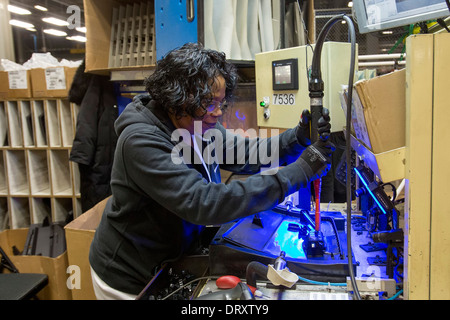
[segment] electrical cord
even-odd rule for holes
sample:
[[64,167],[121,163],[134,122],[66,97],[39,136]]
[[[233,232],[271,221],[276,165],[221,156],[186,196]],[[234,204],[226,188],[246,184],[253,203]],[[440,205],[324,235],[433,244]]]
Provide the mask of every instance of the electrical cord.
[[[351,120],[352,96],[355,69],[356,51],[356,34],[353,22],[349,17],[343,14],[332,17],[328,22],[327,22],[319,34],[315,49],[312,63],[311,78],[314,79],[321,79],[321,59],[320,59],[322,47],[327,34],[331,28],[337,21],[344,20],[346,21],[349,29],[349,36],[351,44],[351,56],[349,77],[348,84],[348,93],[346,117],[346,162],[347,168],[351,168],[351,149],[350,142]],[[346,184],[347,202],[347,246],[348,266],[352,285],[356,299],[361,301],[361,297],[357,286],[353,268],[351,241],[351,170],[347,170]]]
[[450,29],[447,26],[444,20],[442,19],[438,19],[436,20],[438,24],[448,32],[450,33]]
[[307,279],[297,275],[299,280],[305,282],[316,285],[322,285],[339,286],[347,286],[347,283],[337,283],[323,282]]
[[[206,276],[204,277],[200,277],[190,281],[182,286],[178,288],[161,299],[161,300],[165,300],[167,299],[181,290],[182,290],[191,284],[202,280],[212,280],[220,278],[218,277],[214,277]],[[347,283],[337,283],[323,282],[307,279],[297,275],[299,280],[305,282],[316,285],[322,285],[339,286],[343,286],[341,287],[347,286]]]
[[347,244],[348,248],[347,252],[348,258],[350,275],[353,289],[358,300],[361,300],[355,277],[353,270],[351,239],[351,203],[352,199],[351,194],[351,169],[351,153],[350,136],[351,126],[350,128],[351,120],[352,96],[352,92],[355,68],[356,35],[352,20],[348,16],[343,16],[344,20],[346,20],[349,27],[349,30],[351,42],[351,54],[350,71],[348,89],[347,113],[346,126],[346,159],[347,175],[346,179],[347,195]]
[[393,194],[392,197],[391,202],[394,202],[396,200],[397,196],[397,191],[396,187],[391,183],[389,182],[387,183],[383,183],[381,186],[384,192],[384,187],[386,186],[390,186],[392,190]]
[[172,295],[185,288],[191,284],[198,281],[210,279],[218,279],[218,277],[214,277],[206,276],[204,277],[200,277],[195,279],[191,281],[190,281],[182,286],[181,286],[164,297],[160,300],[165,300],[172,296]]
[[402,289],[395,294],[395,295],[388,299],[389,300],[394,300],[403,293],[403,289]]

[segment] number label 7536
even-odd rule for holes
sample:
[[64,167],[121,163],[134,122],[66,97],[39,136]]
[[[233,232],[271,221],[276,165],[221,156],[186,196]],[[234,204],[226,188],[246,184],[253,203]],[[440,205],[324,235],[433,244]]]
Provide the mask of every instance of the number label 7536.
[[295,105],[295,95],[291,93],[292,94],[283,93],[285,94],[273,94],[273,105]]

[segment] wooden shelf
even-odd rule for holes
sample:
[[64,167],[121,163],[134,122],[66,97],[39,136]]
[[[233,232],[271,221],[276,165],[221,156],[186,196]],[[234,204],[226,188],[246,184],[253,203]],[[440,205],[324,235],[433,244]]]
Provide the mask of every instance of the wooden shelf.
[[0,101],[0,232],[4,229],[28,228],[31,224],[42,223],[47,216],[52,222],[65,221],[67,216],[73,214],[74,218],[82,214],[80,195],[80,182],[78,164],[69,161],[71,148],[75,134],[77,117],[80,107],[63,98],[31,99]]
[[20,101],[7,101],[6,103],[7,119],[9,130],[8,136],[10,140],[8,145],[12,147],[23,147],[23,140],[21,123],[19,113],[19,109]]
[[25,155],[25,150],[7,150],[6,153],[6,161],[7,179],[9,187],[9,194],[13,196],[25,195],[29,195],[29,184],[27,170]]
[[8,202],[10,218],[10,228],[12,229],[27,228],[30,224],[30,212],[29,199],[25,197],[10,197]]
[[45,150],[28,150],[28,160],[30,171],[30,191],[32,195],[47,196],[51,196],[51,190],[49,176],[49,171],[47,151]]

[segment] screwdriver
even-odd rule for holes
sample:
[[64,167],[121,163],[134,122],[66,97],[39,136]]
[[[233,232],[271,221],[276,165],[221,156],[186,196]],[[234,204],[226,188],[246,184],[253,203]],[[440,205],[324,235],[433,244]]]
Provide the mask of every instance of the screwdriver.
[[[227,276],[222,276],[217,279],[216,282],[216,286],[220,289],[231,289],[237,286],[237,284],[241,282],[240,278],[230,275],[225,275]],[[248,285],[248,286],[252,293],[255,297],[261,298],[266,297],[264,298],[269,298],[268,296],[264,295],[261,291],[256,288],[252,286]]]

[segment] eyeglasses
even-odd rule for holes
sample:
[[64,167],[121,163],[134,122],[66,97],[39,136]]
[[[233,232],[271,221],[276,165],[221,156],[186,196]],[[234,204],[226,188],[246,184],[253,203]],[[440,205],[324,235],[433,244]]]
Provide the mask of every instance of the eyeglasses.
[[221,109],[219,110],[224,111],[227,105],[226,99],[222,101],[217,101],[209,103],[205,108],[206,111],[210,113],[217,111],[217,109]]

